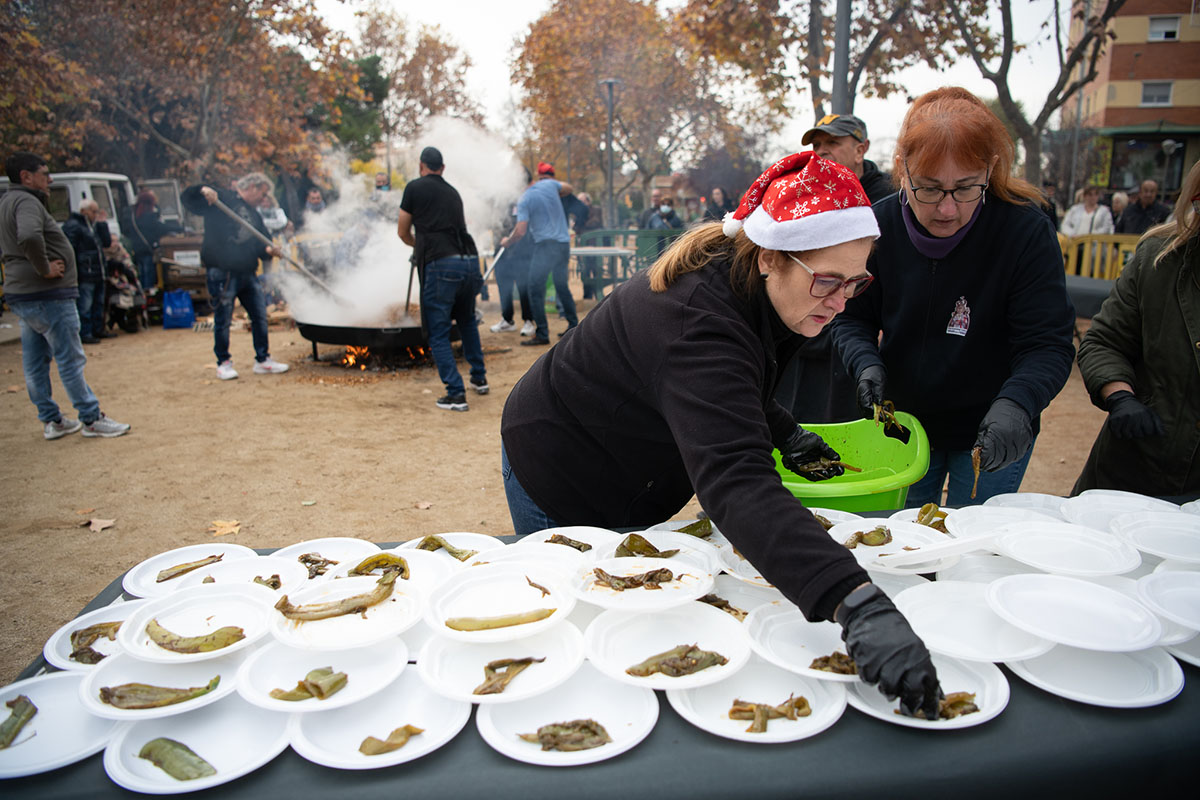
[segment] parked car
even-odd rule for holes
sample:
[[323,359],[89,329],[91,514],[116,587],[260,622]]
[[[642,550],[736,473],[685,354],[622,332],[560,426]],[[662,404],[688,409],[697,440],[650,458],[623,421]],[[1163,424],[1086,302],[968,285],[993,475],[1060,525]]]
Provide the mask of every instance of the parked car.
[[[87,199],[95,200],[107,217],[109,227],[114,236],[120,236],[123,232],[127,237],[131,231],[124,229],[129,226],[135,198],[132,182],[127,176],[113,173],[89,172],[51,173],[49,211],[59,223],[65,222],[70,212],[79,210],[80,204]],[[0,195],[9,188],[9,180],[5,177],[0,177]]]

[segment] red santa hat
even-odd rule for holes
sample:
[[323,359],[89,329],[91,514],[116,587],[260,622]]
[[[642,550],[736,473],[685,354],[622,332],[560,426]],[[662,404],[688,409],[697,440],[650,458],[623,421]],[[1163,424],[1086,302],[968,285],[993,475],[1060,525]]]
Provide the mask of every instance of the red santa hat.
[[821,158],[811,151],[785,156],[767,169],[747,190],[736,210],[726,214],[723,224],[724,233],[732,239],[740,229],[755,243],[767,249],[793,252],[818,249],[866,237],[879,238],[879,228],[867,197],[858,179],[851,170],[831,160]]

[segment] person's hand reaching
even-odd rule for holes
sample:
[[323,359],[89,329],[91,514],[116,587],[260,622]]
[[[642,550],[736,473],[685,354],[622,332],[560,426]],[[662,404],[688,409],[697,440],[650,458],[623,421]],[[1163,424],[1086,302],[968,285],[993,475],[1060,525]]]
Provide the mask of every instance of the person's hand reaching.
[[1104,403],[1109,413],[1108,422],[1110,428],[1119,439],[1140,439],[1152,436],[1161,436],[1165,433],[1162,421],[1155,412],[1139,400],[1132,392],[1123,390],[1109,394]]
[[810,481],[826,480],[844,474],[844,468],[837,463],[826,467],[806,470],[801,468],[823,459],[833,462],[840,461],[840,455],[825,443],[820,436],[797,425],[785,443],[779,447],[783,465],[792,472]]
[[886,370],[881,366],[871,366],[864,369],[857,377],[857,402],[864,419],[874,419],[875,407],[884,403],[884,389],[886,381]]

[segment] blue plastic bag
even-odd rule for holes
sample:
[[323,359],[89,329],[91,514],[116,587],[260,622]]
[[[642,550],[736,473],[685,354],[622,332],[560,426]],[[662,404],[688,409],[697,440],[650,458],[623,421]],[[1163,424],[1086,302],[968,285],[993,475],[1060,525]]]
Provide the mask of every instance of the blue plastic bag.
[[190,328],[194,325],[195,319],[194,307],[188,291],[184,289],[167,291],[163,296],[163,329],[180,328]]

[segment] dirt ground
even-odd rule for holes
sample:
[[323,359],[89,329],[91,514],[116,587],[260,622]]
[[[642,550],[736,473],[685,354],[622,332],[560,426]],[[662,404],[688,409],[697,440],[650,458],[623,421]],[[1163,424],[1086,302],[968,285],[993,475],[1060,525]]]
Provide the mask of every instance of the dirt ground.
[[[492,301],[480,304],[487,320],[481,330],[492,393],[469,396],[469,413],[442,412],[433,403],[443,390],[433,367],[385,373],[351,371],[311,359],[311,345],[292,328],[271,326],[272,356],[291,364],[291,372],[277,376],[252,374],[251,334],[235,325],[231,349],[241,378],[226,383],[215,379],[211,333],[157,328],[87,346],[87,378],[107,414],[134,427],[130,435],[112,440],[71,437],[46,442],[24,389],[19,342],[0,345],[0,541],[5,570],[0,581],[0,601],[9,622],[0,628],[0,685],[7,684],[39,654],[46,639],[116,577],[149,556],[179,546],[212,541],[208,528],[214,520],[238,520],[241,531],[224,539],[252,547],[277,547],[320,536],[352,536],[374,541],[398,541],[437,532],[470,530],[495,535],[512,534],[499,469],[499,422],[506,394],[543,349],[520,347],[516,332],[493,334],[485,327],[500,319],[493,286]],[[1022,490],[1067,494],[1104,416],[1088,402],[1077,370],[1043,418],[1042,430]],[[116,521],[99,533],[80,526],[92,518]],[[56,374],[53,391],[66,413],[73,414]],[[322,356],[340,348],[322,344]],[[552,320],[552,335],[566,326]],[[680,517],[695,514],[695,500]]]

